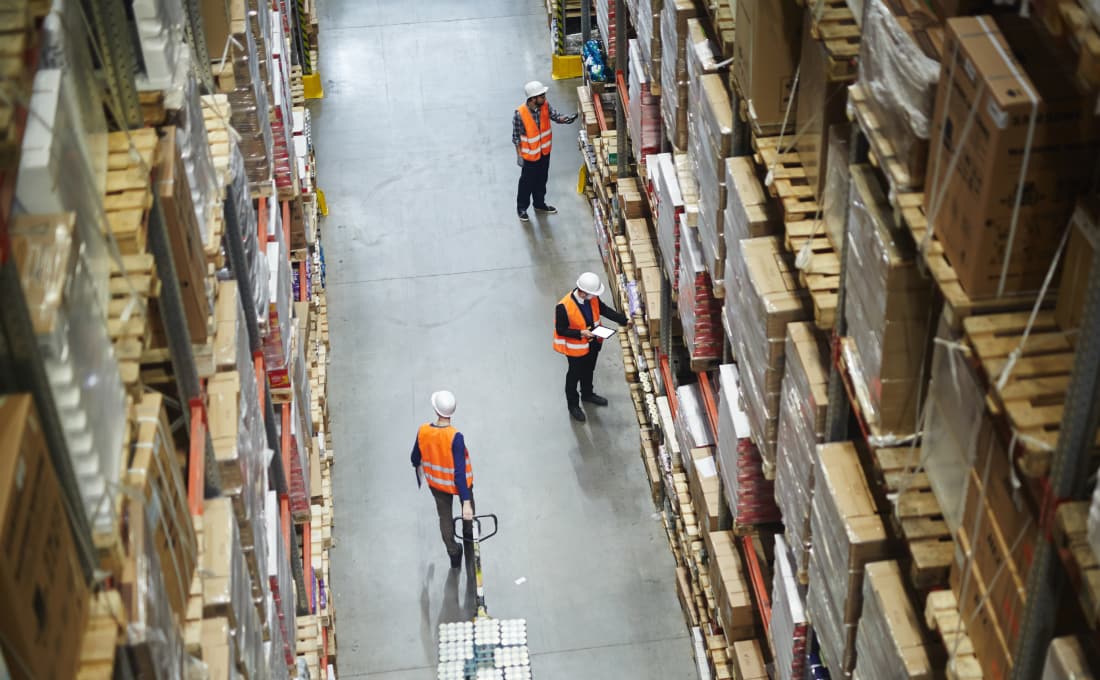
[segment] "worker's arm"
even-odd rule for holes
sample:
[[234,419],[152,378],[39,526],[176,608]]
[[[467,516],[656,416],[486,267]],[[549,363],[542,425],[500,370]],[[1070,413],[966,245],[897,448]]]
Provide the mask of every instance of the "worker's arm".
[[454,474],[455,484],[459,497],[462,502],[462,511],[463,519],[468,521],[473,518],[472,495],[466,476],[466,463],[467,451],[463,435],[457,432],[452,442],[452,455],[454,463]]
[[514,112],[513,119],[513,130],[512,139],[516,154],[517,163],[521,168],[523,165],[523,159],[520,150],[520,140],[525,131],[525,127],[518,109]]
[[602,298],[600,300],[600,313],[601,317],[606,317],[618,324],[622,325],[626,325],[630,322],[629,318],[610,305],[606,304]]
[[412,449],[411,456],[411,462],[413,467],[416,467],[420,466],[422,458],[419,446],[418,436],[414,441],[414,445]]
[[588,336],[583,335],[582,331],[576,329],[570,328],[568,315],[563,304],[559,303],[556,307],[555,312],[555,325],[556,333],[561,336],[574,339],[583,339]]
[[576,120],[578,114],[567,115],[569,116],[563,116],[556,111],[553,106],[548,104],[551,121],[561,124],[570,124]]

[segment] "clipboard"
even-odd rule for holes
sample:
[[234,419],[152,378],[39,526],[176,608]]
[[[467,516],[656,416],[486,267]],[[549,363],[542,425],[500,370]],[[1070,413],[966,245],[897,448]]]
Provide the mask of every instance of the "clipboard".
[[616,332],[616,330],[597,324],[590,331],[598,338],[605,340],[613,336]]

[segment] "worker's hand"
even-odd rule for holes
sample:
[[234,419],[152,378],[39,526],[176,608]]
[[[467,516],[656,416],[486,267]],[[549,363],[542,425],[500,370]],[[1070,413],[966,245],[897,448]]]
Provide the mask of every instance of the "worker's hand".
[[634,328],[635,323],[633,318],[629,318],[626,324],[626,328],[629,330]]
[[595,334],[591,331],[587,329],[583,329],[580,331],[581,337],[590,340],[596,338]]
[[473,520],[474,516],[474,512],[473,507],[471,501],[463,501],[462,506],[462,519],[465,521],[469,521]]
[[576,113],[572,115],[568,117],[567,121],[570,125],[571,124],[577,120],[579,114]]
[[517,154],[516,158],[517,166],[521,168],[524,166],[524,161],[522,157],[522,156]]

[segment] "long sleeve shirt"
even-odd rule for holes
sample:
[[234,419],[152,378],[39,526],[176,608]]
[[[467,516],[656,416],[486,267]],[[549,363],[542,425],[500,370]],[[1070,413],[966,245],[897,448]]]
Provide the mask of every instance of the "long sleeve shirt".
[[[466,473],[466,463],[467,449],[464,442],[464,438],[461,432],[456,432],[452,444],[452,453],[454,464],[454,471],[455,485],[459,493],[459,497],[463,501],[472,500],[471,490],[467,482]],[[419,467],[422,461],[418,438],[414,442],[411,454],[411,462],[414,468]]]
[[[514,146],[518,146],[521,138],[525,132],[525,127],[519,110],[514,111],[513,122],[513,129],[512,140]],[[572,116],[564,116],[557,112],[552,105],[548,105],[548,110],[552,121],[561,124],[569,124],[576,119]],[[536,125],[541,125],[540,117],[541,107],[532,112]]]
[[[563,303],[558,303],[555,310],[555,326],[557,334],[564,337],[575,339],[583,339],[580,331],[570,327],[567,311]],[[601,297],[600,302],[600,315],[609,319],[621,325],[628,323],[628,318],[613,307],[605,303]],[[590,301],[580,302],[576,300],[576,290],[573,295],[583,315],[589,329],[593,326],[593,320],[592,307]],[[589,344],[599,341],[596,339],[592,339]]]

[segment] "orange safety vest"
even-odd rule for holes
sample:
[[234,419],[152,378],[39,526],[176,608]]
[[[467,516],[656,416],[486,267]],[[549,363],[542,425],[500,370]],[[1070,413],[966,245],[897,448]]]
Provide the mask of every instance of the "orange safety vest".
[[544,102],[540,110],[540,122],[541,128],[537,125],[531,112],[526,104],[519,106],[518,111],[524,124],[525,132],[520,138],[519,150],[522,158],[528,161],[537,161],[544,155],[550,155],[552,144],[552,138],[551,123],[548,103]]
[[[452,444],[457,431],[453,426],[439,427],[426,423],[420,427],[417,437],[418,446],[421,454],[421,462],[425,478],[431,487],[443,492],[458,495],[455,479]],[[466,454],[465,471],[467,487],[473,489],[473,475],[469,453],[467,449]]]
[[[558,334],[555,326],[553,346],[556,351],[571,357],[578,357],[587,355],[589,351],[589,340],[583,338],[579,339],[569,338]],[[560,302],[566,308],[570,328],[579,331],[588,328],[585,318],[571,291]],[[598,297],[591,299],[593,325],[598,324],[600,320],[600,305]]]

